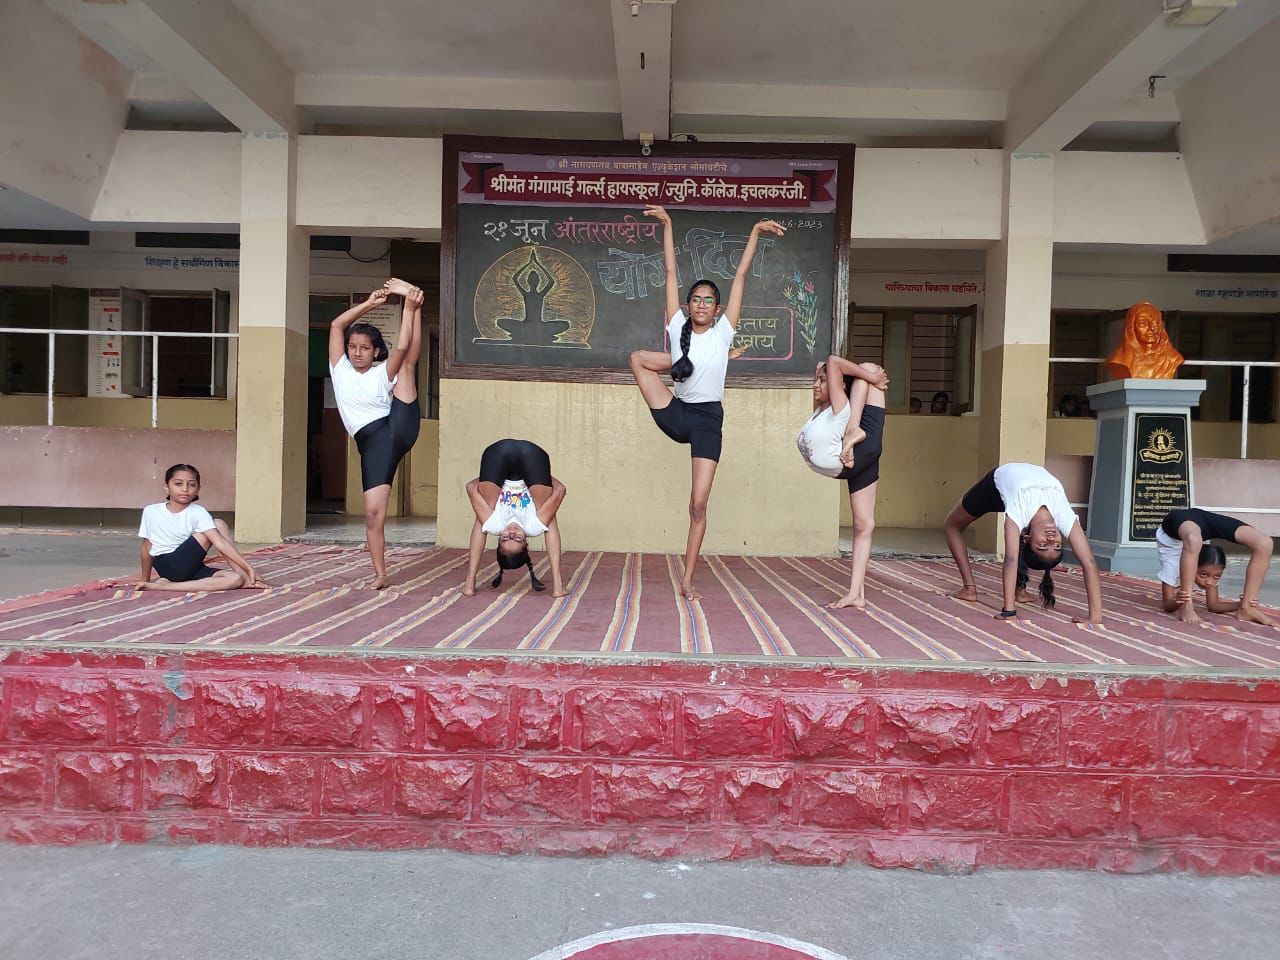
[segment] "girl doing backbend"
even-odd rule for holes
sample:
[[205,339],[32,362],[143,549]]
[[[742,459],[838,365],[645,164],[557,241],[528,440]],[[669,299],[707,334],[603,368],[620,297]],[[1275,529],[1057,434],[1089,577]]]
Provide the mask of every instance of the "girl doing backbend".
[[[679,284],[671,216],[660,206],[649,206],[644,213],[657,219],[664,227],[665,315],[669,351],[634,351],[630,356],[630,369],[657,425],[671,440],[691,446],[692,476],[689,510],[690,519],[681,590],[688,600],[700,599],[693,586],[695,568],[706,529],[707,505],[722,447],[723,397],[727,364],[743,301],[746,279],[761,233],[784,234],[786,229],[773,220],[762,220],[753,226],[734,277],[727,306],[721,312],[720,291],[711,280],[699,279],[692,284],[683,308],[679,300]],[[674,383],[674,397],[659,376],[668,371]]]
[[[1200,620],[1193,607],[1193,586],[1200,586],[1206,592],[1206,607],[1211,614],[1234,613],[1239,620],[1271,626],[1273,622],[1258,610],[1258,597],[1271,560],[1273,544],[1269,536],[1235,518],[1195,508],[1170,511],[1156,532],[1163,609],[1178,616],[1184,623],[1195,624]],[[1243,592],[1238,602],[1219,598],[1218,585],[1225,568],[1226,559],[1224,551],[1210,542],[1215,538],[1237,543],[1250,549]]]
[[[416,364],[420,351],[422,290],[394,277],[369,295],[368,299],[341,314],[331,324],[329,343],[330,370],[337,405],[346,430],[355,440],[360,454],[367,543],[375,573],[373,589],[384,589],[388,584],[385,563],[385,523],[392,482],[401,461],[416,441],[421,424],[417,399]],[[404,297],[400,332],[394,349],[389,351],[380,332],[374,325],[357,321],[393,294]]]
[[[213,519],[204,507],[195,502],[199,498],[200,474],[196,468],[188,464],[175,464],[164,475],[166,500],[148,506],[143,511],[139,532],[142,543],[139,589],[188,592],[220,591],[245,587],[259,588],[268,586],[236,548],[225,521]],[[215,548],[229,563],[231,569],[215,569],[205,564],[206,553]],[[154,582],[151,578],[153,570],[159,576]]]
[[1003,606],[996,619],[1011,619],[1017,616],[1019,564],[1045,572],[1039,588],[1043,608],[1050,609],[1057,603],[1050,571],[1062,561],[1064,533],[1083,570],[1088,604],[1088,618],[1072,618],[1077,622],[1101,623],[1103,614],[1099,573],[1089,543],[1059,481],[1041,466],[1025,463],[1009,463],[994,469],[968,491],[948,516],[943,530],[962,579],[962,588],[952,596],[965,601],[977,602],[977,592],[963,533],[976,519],[988,513],[1004,512]]
[[806,464],[818,474],[847,481],[854,529],[850,586],[847,594],[830,604],[832,608],[854,607],[865,610],[864,582],[870,557],[885,414],[885,391],[889,382],[887,373],[877,364],[853,362],[832,354],[824,364],[817,364],[813,386],[814,415],[803,426],[797,438],[797,446]]
[[462,591],[468,598],[476,594],[476,580],[488,533],[498,537],[496,558],[499,570],[491,585],[494,589],[500,585],[504,571],[527,566],[534,591],[542,591],[545,587],[535,575],[527,544],[530,537],[544,535],[553,581],[553,597],[566,596],[561,567],[561,539],[556,515],[566,493],[565,485],[552,476],[549,457],[542,448],[527,440],[505,439],[488,446],[482,454],[478,478],[468,482],[465,488],[475,514],[470,543],[468,571]]

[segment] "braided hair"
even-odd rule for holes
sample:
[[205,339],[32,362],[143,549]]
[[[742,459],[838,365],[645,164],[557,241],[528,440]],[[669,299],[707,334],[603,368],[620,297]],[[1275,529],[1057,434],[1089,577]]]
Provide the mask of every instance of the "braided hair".
[[1045,571],[1038,588],[1041,604],[1044,609],[1053,609],[1056,604],[1055,588],[1050,571],[1062,562],[1062,552],[1052,559],[1044,558],[1031,549],[1027,540],[1023,539],[1020,544],[1018,560],[1020,580],[1024,569],[1032,569]]
[[344,342],[344,351],[353,333],[367,336],[370,340],[374,349],[374,363],[382,362],[388,359],[389,350],[380,330],[372,324],[365,322],[357,322],[349,326],[346,331],[346,338]]
[[496,560],[499,568],[496,576],[491,582],[491,588],[500,587],[505,571],[527,566],[529,573],[533,590],[539,592],[545,590],[545,585],[539,580],[535,574],[532,560],[526,547],[518,553],[512,554],[504,553],[500,550],[496,551]]
[[[670,373],[674,382],[682,382],[692,375],[694,369],[692,361],[689,357],[693,324],[690,314],[686,311],[685,320],[681,330],[680,339],[680,345],[681,357],[672,365]],[[694,282],[690,288],[686,301],[686,306],[692,298],[695,291],[702,287],[708,287],[714,296],[717,307],[721,301],[721,296],[717,285],[709,280],[701,279]]]

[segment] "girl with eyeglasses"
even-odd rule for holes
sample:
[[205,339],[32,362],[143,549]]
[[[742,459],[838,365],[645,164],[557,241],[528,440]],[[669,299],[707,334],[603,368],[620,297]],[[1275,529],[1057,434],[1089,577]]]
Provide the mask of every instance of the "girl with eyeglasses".
[[462,591],[468,597],[476,595],[476,580],[488,534],[498,537],[496,559],[499,570],[490,585],[495,589],[501,584],[505,571],[527,566],[534,591],[543,591],[545,587],[535,574],[533,562],[528,551],[528,539],[543,534],[553,581],[552,597],[566,596],[561,567],[561,541],[556,515],[566,493],[565,485],[552,476],[549,455],[541,447],[527,440],[503,439],[488,446],[482,453],[478,477],[464,485],[475,514],[470,541],[468,571]]
[[[722,447],[723,397],[727,366],[743,300],[746,280],[761,232],[782,236],[786,229],[773,220],[762,220],[753,226],[734,277],[727,305],[722,312],[719,288],[710,280],[698,279],[691,286],[684,306],[680,302],[672,219],[662,206],[649,206],[643,211],[664,226],[665,310],[668,351],[635,351],[630,356],[630,369],[657,425],[671,440],[691,446],[692,476],[689,510],[690,517],[681,590],[689,601],[701,598],[693,586],[694,572],[705,533],[708,501]],[[674,395],[661,380],[660,374],[669,372],[674,383]]]

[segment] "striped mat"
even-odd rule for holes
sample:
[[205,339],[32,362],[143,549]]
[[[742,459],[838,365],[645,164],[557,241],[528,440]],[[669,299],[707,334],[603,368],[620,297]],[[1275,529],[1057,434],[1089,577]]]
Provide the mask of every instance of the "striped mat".
[[[636,654],[755,655],[970,662],[1039,661],[1055,663],[1280,669],[1280,630],[1240,624],[1234,618],[1205,615],[1200,627],[1187,627],[1156,609],[1158,585],[1118,575],[1103,575],[1107,619],[1103,627],[1079,627],[1069,618],[1085,613],[1083,582],[1077,571],[1064,569],[1057,579],[1059,604],[1055,613],[1031,607],[1017,623],[994,622],[992,615],[999,606],[1000,567],[990,563],[974,564],[983,604],[971,605],[946,597],[958,585],[954,566],[943,560],[875,560],[869,570],[867,611],[825,609],[847,584],[849,561],[835,558],[706,557],[698,578],[703,601],[691,604],[678,594],[681,559],[666,555],[577,552],[564,556],[570,595],[559,600],[531,591],[528,576],[508,576],[501,590],[487,588],[496,566],[486,561],[476,598],[459,593],[467,559],[462,549],[391,549],[388,558],[393,588],[371,591],[369,559],[361,549],[293,544],[257,552],[254,567],[275,586],[269,590],[198,594],[160,593],[100,582],[0,603],[0,641],[128,644],[181,643],[223,649],[318,647],[510,650]],[[535,567],[549,583],[546,559]]]

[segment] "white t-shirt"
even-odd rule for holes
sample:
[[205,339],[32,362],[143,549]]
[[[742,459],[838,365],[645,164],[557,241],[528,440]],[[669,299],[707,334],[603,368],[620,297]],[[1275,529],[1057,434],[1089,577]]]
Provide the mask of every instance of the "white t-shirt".
[[1006,515],[1015,522],[1019,530],[1024,530],[1041,505],[1048,508],[1058,529],[1064,537],[1068,536],[1078,520],[1068,501],[1062,484],[1042,466],[1026,463],[1013,462],[999,467],[994,472],[995,484],[1004,502]]
[[[693,331],[690,338],[689,357],[695,367],[692,374],[686,381],[674,383],[674,395],[683,401],[693,403],[722,401],[729,351],[734,335],[734,328],[722,315],[711,328],[701,334]],[[683,310],[678,310],[666,327],[673,366],[681,358],[680,343],[681,333],[686,318]]]
[[336,364],[330,364],[330,370],[336,403],[347,432],[353,436],[363,427],[376,420],[389,415],[391,407],[392,389],[397,379],[388,379],[384,362],[376,364],[363,374],[355,370],[345,354]]
[[506,480],[500,493],[493,513],[481,528],[486,534],[498,535],[513,522],[518,524],[529,537],[542,535],[547,529],[537,516],[537,509],[524,481],[518,480]]
[[149,552],[153,557],[166,555],[173,552],[193,534],[214,529],[216,523],[204,507],[194,503],[189,504],[182,510],[176,513],[169,510],[167,501],[148,505],[143,511],[138,536],[149,541],[151,545]]
[[815,472],[828,477],[838,477],[844,468],[839,458],[843,444],[843,438],[851,413],[851,407],[847,403],[839,414],[832,414],[832,407],[828,405],[815,412],[802,428],[797,438],[797,446],[804,461]]

